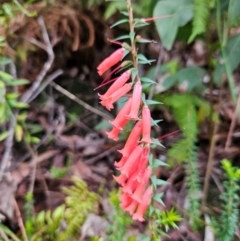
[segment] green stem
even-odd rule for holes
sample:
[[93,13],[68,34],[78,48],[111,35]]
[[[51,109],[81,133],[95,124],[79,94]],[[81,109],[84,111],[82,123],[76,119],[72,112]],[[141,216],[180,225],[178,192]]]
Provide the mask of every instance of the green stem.
[[[127,4],[128,12],[129,16],[129,20],[130,34],[132,33],[133,35],[135,32],[134,27],[134,23],[133,12],[131,0],[126,0]],[[131,41],[131,45],[132,51],[131,49],[133,60],[133,65],[136,70],[138,69],[138,65],[137,50],[135,42],[135,38],[132,38]],[[141,79],[140,78],[138,74],[137,73],[136,79],[137,81]]]
[[222,55],[224,60],[224,63],[230,90],[232,98],[235,104],[237,101],[237,97],[235,91],[234,76],[233,78],[231,67],[228,56],[226,52],[227,37],[228,35],[227,27],[226,22],[228,20],[225,20],[223,29],[222,30],[221,13],[221,7],[220,0],[217,0],[216,16],[217,30],[221,48]]
[[236,102],[237,104],[237,97],[235,91],[234,76],[233,78],[231,67],[226,51],[225,47],[221,47],[222,54],[224,61],[224,63],[225,67],[228,80],[231,94],[232,98],[235,104]]

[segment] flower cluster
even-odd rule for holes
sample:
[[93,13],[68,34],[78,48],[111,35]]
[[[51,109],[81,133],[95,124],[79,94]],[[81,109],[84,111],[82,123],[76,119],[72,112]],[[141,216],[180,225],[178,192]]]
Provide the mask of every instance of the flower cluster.
[[[114,140],[118,140],[118,135],[124,128],[129,121],[134,121],[134,126],[128,138],[124,147],[119,152],[123,155],[120,161],[115,163],[116,168],[120,171],[120,175],[114,178],[122,187],[122,195],[120,196],[121,206],[124,210],[129,212],[134,220],[144,221],[143,216],[150,203],[153,191],[149,185],[149,181],[152,171],[148,164],[148,160],[150,149],[150,145],[152,142],[150,135],[151,129],[151,114],[147,105],[142,103],[142,85],[140,80],[130,83],[127,82],[131,79],[131,73],[132,69],[128,69],[117,78],[106,92],[105,94],[101,95],[99,93],[100,103],[109,110],[114,108],[113,104],[119,99],[124,96],[128,96],[127,101],[114,120],[109,122],[113,125],[112,130],[106,133],[109,138]],[[120,48],[102,62],[97,68],[99,75],[102,75],[113,66],[121,61],[124,55],[124,48]]]

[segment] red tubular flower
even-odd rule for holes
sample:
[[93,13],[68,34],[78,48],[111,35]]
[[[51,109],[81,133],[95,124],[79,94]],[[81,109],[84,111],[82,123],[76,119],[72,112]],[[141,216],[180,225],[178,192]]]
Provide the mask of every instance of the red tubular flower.
[[113,127],[113,128],[110,132],[106,132],[107,135],[109,139],[112,139],[116,141],[118,140],[118,134],[119,134],[121,130],[115,127]]
[[128,158],[123,156],[122,156],[121,160],[118,162],[114,162],[114,164],[117,168],[121,169],[124,165],[126,162]]
[[104,106],[109,110],[111,110],[113,108],[113,104],[119,99],[129,92],[131,89],[131,84],[126,84],[120,88],[113,93],[107,100],[102,100],[100,103]]
[[124,210],[129,212],[131,216],[132,214],[133,216],[133,214],[135,211],[137,207],[138,203],[137,201],[133,200],[132,200],[130,204],[126,207],[125,206]]
[[135,85],[133,91],[132,99],[133,98],[130,114],[129,112],[129,115],[127,115],[127,119],[128,118],[132,120],[139,120],[138,114],[141,102],[142,94],[142,86],[140,81],[138,81]]
[[142,121],[138,121],[135,125],[131,132],[123,149],[119,150],[118,150],[122,155],[126,157],[130,155],[130,154],[137,145],[137,143],[142,131]]
[[112,125],[121,130],[122,130],[127,119],[126,120],[126,116],[130,111],[132,100],[132,98],[128,98],[130,99],[125,103],[124,107],[120,110],[117,116],[113,121],[109,121]]
[[137,187],[138,186],[138,182],[137,181],[132,179],[133,178],[129,178],[126,183],[122,189],[122,190],[124,193],[133,194],[133,193]]
[[151,198],[153,193],[153,191],[151,187],[149,187],[144,193],[142,197],[142,199],[138,206],[137,211],[133,214],[132,218],[135,220],[137,220],[141,222],[145,221],[145,218],[144,220],[143,216],[147,209],[150,203]]
[[148,165],[148,157],[150,149],[149,146],[145,146],[138,165],[138,169],[135,175],[131,177],[133,178],[133,179],[138,181],[140,183],[144,182],[143,181],[143,176],[146,169]]
[[153,171],[149,168],[147,169],[146,169],[143,176],[142,183],[139,183],[139,184],[134,192],[132,196],[133,199],[140,203],[142,199],[142,197],[147,185],[152,172]]
[[105,94],[103,95],[98,94],[101,100],[107,100],[113,93],[124,85],[129,79],[131,74],[130,75],[130,70],[128,70],[124,72],[121,76],[117,78],[109,88]]
[[143,151],[143,147],[139,146],[136,146],[136,147],[132,152],[124,165],[121,169],[121,172],[127,176],[128,177],[133,173],[135,169],[134,168],[135,166],[136,168],[138,164],[138,160],[141,155]]
[[122,174],[121,175],[116,177],[116,176],[113,175],[113,177],[117,183],[123,186],[124,184],[125,186],[125,183],[127,180],[128,179],[126,175]]
[[130,195],[126,193],[122,193],[120,197],[119,198],[121,202],[120,206],[123,208],[127,207],[132,201],[132,199]]
[[116,64],[122,60],[124,53],[124,48],[121,48],[119,49],[114,52],[108,57],[101,62],[98,66],[97,68],[98,72],[98,73],[100,76],[109,69]]
[[142,138],[141,142],[148,143],[153,143],[150,136],[151,134],[151,117],[150,108],[149,110],[148,106],[144,106],[142,112],[143,129]]

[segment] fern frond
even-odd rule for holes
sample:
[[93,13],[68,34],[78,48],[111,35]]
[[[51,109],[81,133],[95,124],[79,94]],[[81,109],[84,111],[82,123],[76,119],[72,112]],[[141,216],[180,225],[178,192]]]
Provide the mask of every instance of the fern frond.
[[199,203],[200,197],[200,180],[198,171],[197,158],[197,151],[195,146],[193,143],[193,147],[189,147],[189,154],[186,161],[184,166],[185,168],[186,175],[187,193],[189,201],[189,205],[188,209],[190,214],[190,224],[192,225],[193,229],[197,229],[199,225],[200,209],[200,201]]
[[217,225],[215,224],[217,232],[217,235],[220,241],[230,241],[234,240],[234,234],[236,231],[238,227],[239,217],[239,211],[238,207],[240,199],[239,193],[238,193],[240,189],[238,183],[240,180],[240,169],[232,166],[231,162],[225,159],[222,163],[222,166],[225,172],[224,177],[225,175],[226,181],[222,182],[225,189],[225,190],[219,198],[223,201],[221,207],[222,205],[222,213],[220,217],[220,219]]
[[199,194],[200,192],[200,180],[198,171],[196,143],[198,130],[198,122],[201,122],[198,118],[199,114],[197,108],[202,111],[201,116],[203,115],[207,116],[209,113],[209,104],[203,101],[197,97],[189,94],[181,95],[177,94],[166,98],[163,101],[172,111],[174,118],[179,126],[182,130],[183,135],[183,139],[174,144],[168,151],[168,155],[170,162],[183,162],[186,171],[186,175],[187,191],[189,202],[189,207],[188,209],[191,214],[190,218],[190,222],[193,228],[197,228],[200,214],[199,208],[200,204],[199,200],[200,198]]
[[193,30],[188,42],[192,42],[196,36],[205,32],[209,15],[210,11],[210,5],[209,0],[194,0],[194,13],[193,26]]
[[[35,233],[31,236],[31,241],[42,241],[40,240],[56,241],[75,240],[74,237],[79,237],[79,233],[82,225],[90,212],[96,212],[98,208],[98,204],[99,196],[95,193],[88,190],[86,183],[77,177],[73,177],[73,186],[67,188],[63,188],[63,191],[67,196],[64,204],[58,207],[53,211],[42,211],[33,219],[29,225],[33,226],[35,229]],[[62,226],[64,223],[64,229]]]

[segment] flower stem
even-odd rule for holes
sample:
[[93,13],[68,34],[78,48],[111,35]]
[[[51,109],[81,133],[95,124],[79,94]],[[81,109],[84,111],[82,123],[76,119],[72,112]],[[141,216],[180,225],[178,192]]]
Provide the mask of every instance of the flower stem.
[[[134,25],[133,12],[131,0],[126,0],[127,4],[128,12],[129,16],[129,20],[130,34],[134,34],[135,33],[134,29]],[[133,65],[136,70],[138,69],[138,65],[137,50],[135,42],[135,38],[131,38],[131,44],[133,60]],[[138,74],[137,74],[136,78],[136,82],[141,79],[140,78]]]

